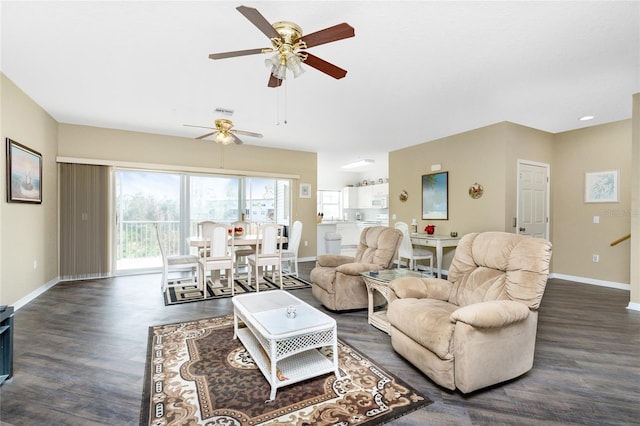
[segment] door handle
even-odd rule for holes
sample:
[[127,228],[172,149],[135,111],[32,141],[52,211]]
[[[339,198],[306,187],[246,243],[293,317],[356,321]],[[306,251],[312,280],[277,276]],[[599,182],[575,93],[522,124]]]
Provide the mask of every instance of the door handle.
[[519,232],[525,232],[526,230],[526,228],[524,227],[520,227],[519,230]]

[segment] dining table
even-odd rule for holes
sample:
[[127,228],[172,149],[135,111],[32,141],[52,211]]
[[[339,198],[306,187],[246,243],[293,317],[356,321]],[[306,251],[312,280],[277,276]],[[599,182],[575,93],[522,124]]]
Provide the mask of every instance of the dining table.
[[[249,246],[254,247],[261,242],[261,237],[257,234],[244,234],[240,235],[234,235],[234,247],[245,246]],[[196,248],[199,250],[205,248],[206,243],[206,239],[201,236],[189,236],[188,239],[189,246]],[[218,274],[214,278],[214,285],[220,286],[220,278]],[[287,237],[280,236],[281,245],[288,242]],[[236,270],[239,270],[238,265],[236,265]],[[231,239],[228,240],[231,242]]]

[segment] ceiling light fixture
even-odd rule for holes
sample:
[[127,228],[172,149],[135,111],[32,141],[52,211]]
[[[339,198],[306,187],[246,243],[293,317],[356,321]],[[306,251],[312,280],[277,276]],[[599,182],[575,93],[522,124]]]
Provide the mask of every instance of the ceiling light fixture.
[[281,35],[280,39],[272,38],[273,50],[277,53],[271,57],[265,60],[265,65],[271,68],[271,74],[276,78],[280,80],[285,80],[287,68],[293,73],[295,78],[299,77],[304,71],[301,64],[308,56],[304,53],[296,51],[306,48],[305,42],[300,40],[294,43],[294,40],[300,38],[302,34],[302,29],[297,25],[291,22],[282,21],[273,24],[274,29]]
[[214,140],[217,144],[218,143],[225,145],[228,145],[234,142],[234,138],[233,137],[230,133],[225,131],[221,131],[215,136]]
[[360,167],[368,165],[375,163],[375,161],[370,159],[362,159],[343,165],[342,168],[348,169]]
[[578,119],[581,121],[588,121],[594,119],[595,117],[591,115],[585,115],[587,116],[583,116]]

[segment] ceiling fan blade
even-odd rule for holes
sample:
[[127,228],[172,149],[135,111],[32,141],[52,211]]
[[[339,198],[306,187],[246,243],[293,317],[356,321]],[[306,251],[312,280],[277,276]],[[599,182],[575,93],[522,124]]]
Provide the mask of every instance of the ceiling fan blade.
[[249,7],[244,6],[240,6],[236,8],[236,9],[247,18],[250,22],[264,33],[269,39],[274,38],[280,38],[280,35],[266,19],[257,9]]
[[268,87],[278,87],[282,85],[282,80],[277,78],[270,73],[270,79],[269,77]]
[[229,133],[232,138],[233,138],[233,142],[236,144],[241,144],[244,142],[241,140],[232,133]]
[[336,79],[340,79],[346,76],[347,71],[313,55],[306,52],[305,53],[307,56],[303,63],[304,63],[314,68],[335,78]]
[[274,50],[271,48],[259,48],[257,49],[251,49],[238,51],[234,51],[219,53],[215,53],[208,55],[209,58],[214,60],[218,59],[222,59],[232,57],[251,55],[271,52]]
[[263,135],[259,133],[249,132],[250,131],[236,130],[235,129],[230,132],[235,133],[242,135],[254,137],[258,138],[262,138],[263,136]]
[[183,124],[183,126],[190,127],[202,128],[215,130],[215,128],[213,127],[205,126],[195,125]]
[[342,23],[310,34],[304,35],[294,41],[294,43],[300,40],[304,41],[307,47],[307,48],[355,36],[355,29],[346,23]]
[[215,134],[219,132],[215,131],[214,132],[208,133],[201,136],[194,138],[197,139],[203,139],[210,136]]

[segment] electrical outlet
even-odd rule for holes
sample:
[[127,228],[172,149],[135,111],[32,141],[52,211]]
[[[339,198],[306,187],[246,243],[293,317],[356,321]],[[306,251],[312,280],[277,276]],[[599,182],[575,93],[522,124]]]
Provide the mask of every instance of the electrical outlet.
[[307,247],[308,246],[308,242],[306,239],[304,242],[304,246]]
[[592,261],[595,263],[599,262],[599,255],[597,254],[593,254]]
[[599,218],[600,220],[599,216],[594,216],[593,219],[593,223],[595,224],[599,224]]
[[33,269],[37,269],[37,260],[34,260],[33,263]]

